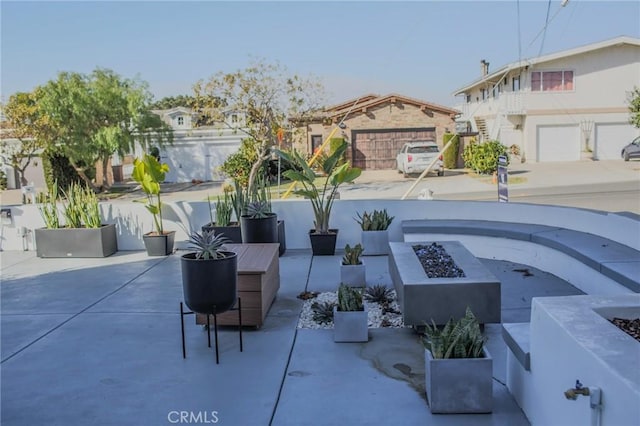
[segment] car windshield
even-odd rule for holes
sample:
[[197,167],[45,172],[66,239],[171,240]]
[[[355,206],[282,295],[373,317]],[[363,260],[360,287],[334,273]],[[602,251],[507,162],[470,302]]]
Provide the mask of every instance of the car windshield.
[[437,146],[411,146],[413,147],[409,147],[408,152],[409,153],[415,154],[426,153],[436,153],[439,151]]

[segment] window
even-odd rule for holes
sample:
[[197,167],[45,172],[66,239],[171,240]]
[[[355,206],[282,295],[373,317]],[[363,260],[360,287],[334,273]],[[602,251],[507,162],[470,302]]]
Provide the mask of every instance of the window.
[[238,121],[238,115],[236,114],[232,114],[231,117],[231,122],[233,123],[237,123]]
[[185,125],[184,124],[184,117],[181,116],[177,118],[177,122],[179,126]]
[[483,88],[482,90],[481,88],[481,97],[483,101],[487,99],[487,89]]
[[544,72],[536,71],[531,73],[531,91],[571,91],[574,89],[573,82],[573,71],[546,71]]
[[515,92],[520,91],[520,76],[517,76],[512,78],[512,91]]
[[467,103],[471,103],[471,96],[472,95],[468,94],[466,96],[466,101]]

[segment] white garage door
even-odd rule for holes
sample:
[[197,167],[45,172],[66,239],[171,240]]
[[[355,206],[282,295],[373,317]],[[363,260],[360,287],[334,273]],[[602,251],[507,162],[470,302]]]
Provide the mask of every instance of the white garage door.
[[631,124],[625,123],[608,123],[606,124],[596,124],[595,128],[594,153],[595,158],[599,160],[604,160],[621,159],[621,152],[622,148],[633,140],[637,136],[638,132]]
[[562,161],[576,161],[580,159],[580,131],[577,125],[568,125],[564,126],[538,126],[537,131],[537,157],[539,162]]
[[168,164],[170,169],[165,178],[166,182],[189,182],[193,180],[212,181],[223,180],[223,176],[218,169],[226,159],[230,155],[238,150],[239,144],[218,144],[196,143],[188,143],[186,144],[176,144],[164,148],[161,153],[161,159]]

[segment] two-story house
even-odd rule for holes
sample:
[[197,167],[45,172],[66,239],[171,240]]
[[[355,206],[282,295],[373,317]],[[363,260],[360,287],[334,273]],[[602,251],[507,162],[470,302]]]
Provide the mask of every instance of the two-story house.
[[161,160],[169,165],[170,170],[166,177],[166,182],[189,182],[194,180],[207,181],[223,180],[224,176],[218,170],[230,154],[234,153],[239,149],[242,139],[247,136],[240,130],[243,123],[241,114],[230,112],[226,115],[228,121],[209,126],[196,126],[197,115],[190,108],[182,107],[177,107],[166,110],[154,110],[153,112],[159,115],[163,121],[171,126],[173,130],[174,140],[173,144],[165,146],[160,149]]
[[640,86],[640,39],[623,36],[585,46],[511,63],[491,72],[487,61],[481,61],[481,78],[456,90],[453,95],[464,97],[464,103],[456,108],[463,112],[456,120],[458,129],[477,131],[481,140],[497,139],[506,146],[517,145],[526,160],[535,162],[558,161],[573,161],[588,158],[600,160],[620,158],[621,148],[630,142],[640,131],[629,124],[628,96],[635,86]]

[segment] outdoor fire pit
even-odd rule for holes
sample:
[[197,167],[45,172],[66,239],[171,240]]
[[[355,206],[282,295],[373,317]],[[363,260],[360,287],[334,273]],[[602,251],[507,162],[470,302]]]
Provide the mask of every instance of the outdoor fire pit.
[[[444,325],[451,317],[458,318],[464,316],[467,306],[471,308],[480,323],[501,323],[501,302],[500,281],[474,256],[458,241],[443,241],[436,244],[445,250],[445,256],[441,249],[418,251],[426,256],[439,256],[444,262],[456,264],[445,267],[433,266],[433,259],[420,259],[413,246],[431,247],[433,242],[390,242],[389,269],[397,295],[398,303],[403,314],[404,324],[420,327],[433,320],[437,325]],[[454,271],[448,276],[437,276],[431,279],[425,270],[424,264],[429,265],[437,271]]]

